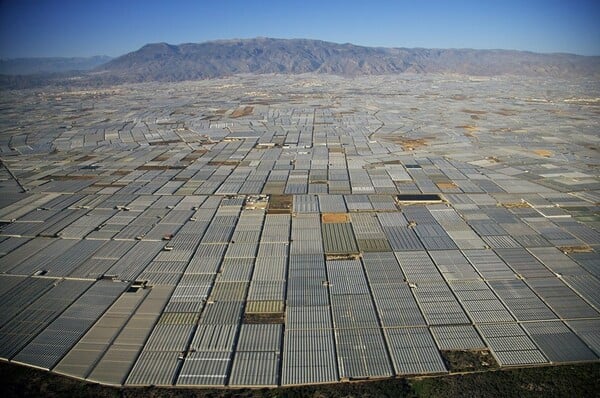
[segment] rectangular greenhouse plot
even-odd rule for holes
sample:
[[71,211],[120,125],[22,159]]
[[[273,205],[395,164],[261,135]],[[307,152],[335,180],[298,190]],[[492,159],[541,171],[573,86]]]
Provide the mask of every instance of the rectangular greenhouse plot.
[[533,340],[544,353],[551,362],[561,362],[590,361],[597,360],[598,356],[582,341],[562,322],[534,322],[523,324],[523,328],[527,331]]
[[500,280],[490,281],[489,284],[506,306],[519,321],[557,319],[556,315],[523,281],[514,279],[515,280]]
[[[18,352],[38,333],[43,330],[81,294],[93,283],[89,281],[65,280],[59,282],[55,282],[55,286],[49,290],[30,305],[25,308],[0,329],[0,356],[4,358],[9,359]],[[22,280],[22,278],[10,278],[13,282]],[[30,278],[29,281],[38,281],[43,282],[43,280]],[[8,303],[8,298],[4,296],[4,301]],[[45,280],[50,283],[53,280]]]
[[332,329],[332,318],[329,305],[319,306],[315,305],[313,306],[288,306],[286,309],[286,317],[285,328],[287,331],[301,329]]
[[392,249],[385,236],[379,238],[369,239],[357,239],[359,250],[364,253],[375,252],[391,252]]
[[350,223],[326,223],[322,225],[323,242],[325,253],[328,255],[347,255],[358,254],[358,249]]
[[441,356],[430,333],[427,328],[385,328],[384,331],[388,345],[390,354],[394,368],[396,374],[401,375],[412,374],[443,373],[447,372],[445,365]]
[[500,324],[478,324],[476,327],[501,366],[529,365],[534,364],[547,363],[548,361],[532,340],[527,335],[519,324],[515,323],[504,323]]
[[[44,295],[51,294],[55,280],[51,279],[30,277],[24,278],[14,278],[21,283],[15,283],[11,290],[9,289],[0,297],[2,301],[2,310],[0,313],[0,325],[4,328],[9,325],[12,320],[18,319],[20,312],[25,308],[33,314],[36,308],[29,307],[32,303],[36,303],[39,300],[44,300]],[[12,345],[3,343],[1,345],[2,349],[0,355],[5,358],[9,358],[17,352],[11,352],[16,348]],[[65,307],[71,304],[70,302],[65,302]]]
[[23,363],[29,364],[47,369],[53,368],[59,361],[75,344],[96,321],[100,315],[104,312],[127,287],[126,283],[118,283],[102,280],[97,282],[80,297],[45,329],[16,355],[14,360]]
[[388,377],[393,375],[386,346],[380,329],[335,329],[337,355],[340,372],[340,378],[349,380],[356,379],[363,379],[384,377]]
[[245,386],[269,386],[273,387],[278,385],[279,381],[279,368],[280,356],[279,352],[257,351],[238,351],[235,355],[231,371],[231,376],[229,381],[229,385],[238,387]]
[[131,386],[146,386],[150,385],[167,386],[173,385],[180,359],[179,360],[180,352],[158,351],[143,351],[137,360],[125,384]]
[[383,327],[421,326],[426,324],[422,314],[407,284],[405,283],[374,283],[371,281],[370,285],[380,321]]
[[365,253],[362,259],[363,265],[372,288],[374,284],[384,283],[386,284],[393,283],[405,283],[404,275],[393,253],[385,252],[383,253]]
[[338,373],[337,360],[335,354],[333,332],[331,329],[307,329],[305,330],[286,330],[284,338],[284,345],[282,363],[281,385],[293,385],[327,383],[335,382],[339,380]]
[[[129,320],[130,315],[145,298],[149,290],[140,289],[135,292],[123,294],[65,356],[54,369],[57,372],[83,378],[87,376]],[[100,345],[99,342],[106,342]]]
[[469,325],[448,325],[444,326],[435,326],[431,327],[431,332],[440,350],[465,350],[484,349],[486,346],[473,326]]
[[527,283],[532,289],[557,315],[563,319],[586,318],[598,318],[600,313],[597,311],[566,285],[558,278],[535,278],[527,280]]
[[571,329],[573,329],[578,336],[580,338],[591,348],[595,351],[596,355],[600,356],[600,335],[598,332],[600,329],[600,319],[590,319],[588,320],[575,320],[566,322]]
[[210,352],[197,351],[188,354],[184,360],[183,365],[177,379],[177,386],[192,385],[217,386],[222,386],[226,385],[230,366],[232,353],[228,351],[226,352]]
[[415,233],[414,230],[405,226],[383,226],[383,230],[391,246],[394,251],[424,250],[423,245]]

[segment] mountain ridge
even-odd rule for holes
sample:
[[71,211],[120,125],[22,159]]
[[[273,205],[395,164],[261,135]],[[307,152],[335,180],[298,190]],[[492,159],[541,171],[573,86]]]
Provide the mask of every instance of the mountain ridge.
[[30,76],[0,76],[0,87],[9,88],[33,87],[48,84],[74,84],[95,86],[156,81],[165,82],[218,78],[238,74],[283,74],[322,73],[349,76],[413,73],[457,74],[479,76],[514,75],[568,78],[573,77],[585,77],[600,78],[600,56],[587,56],[564,53],[547,54],[524,51],[495,49],[489,50],[368,47],[346,43],[342,44],[310,39],[279,39],[259,37],[251,39],[230,39],[173,45],[165,42],[147,44],[138,49],[100,64],[89,70],[77,72],[56,71],[51,74],[38,73]]
[[482,75],[512,74],[562,76],[591,76],[600,74],[600,57],[593,57],[562,53],[544,54],[526,51],[506,50],[440,49],[369,47],[307,39],[287,39],[256,38],[209,41],[202,43],[185,43],[178,45],[163,43],[148,44],[137,50],[116,58],[96,68],[94,72],[102,72],[115,75],[126,81],[178,81],[220,77],[240,73],[329,73],[350,76],[377,74],[391,74],[408,72],[419,73],[452,73]]

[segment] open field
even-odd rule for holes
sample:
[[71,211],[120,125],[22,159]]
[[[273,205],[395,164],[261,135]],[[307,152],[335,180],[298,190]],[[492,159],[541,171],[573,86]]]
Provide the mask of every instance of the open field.
[[[407,381],[395,377],[446,375],[453,372],[500,368],[489,374],[499,393],[506,379],[577,369],[568,383],[589,379],[589,369],[597,370],[600,354],[600,228],[599,86],[597,81],[507,77],[473,79],[451,75],[370,76],[352,79],[323,75],[264,75],[191,82],[131,84],[96,90],[60,89],[1,91],[0,109],[0,358],[96,383],[130,387],[286,387],[326,384],[305,390],[285,389],[287,395],[341,392],[355,384],[336,382],[381,380],[409,394],[461,390],[462,376]],[[547,387],[533,383],[528,390],[538,393]],[[514,368],[562,364],[526,370]],[[133,390],[105,390],[128,395]],[[470,375],[467,384],[481,376]]]

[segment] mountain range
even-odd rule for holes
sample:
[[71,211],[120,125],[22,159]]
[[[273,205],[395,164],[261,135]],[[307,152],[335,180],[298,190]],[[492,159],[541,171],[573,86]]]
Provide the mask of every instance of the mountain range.
[[[483,76],[504,75],[519,75],[561,77],[600,77],[600,56],[582,56],[570,54],[544,54],[520,51],[505,50],[441,49],[367,47],[350,44],[340,44],[316,40],[255,38],[239,40],[225,40],[175,45],[164,43],[148,44],[137,50],[110,60],[90,70],[76,74],[78,83],[96,85],[156,81],[177,81],[216,78],[241,73],[262,74],[270,73],[295,74],[312,72],[335,74],[347,76],[407,73],[445,73]],[[59,83],[73,78],[73,73],[58,73],[48,78],[50,82]],[[12,77],[13,81],[27,82],[44,80],[40,74],[28,78]],[[11,82],[11,77],[4,76],[1,83]]]

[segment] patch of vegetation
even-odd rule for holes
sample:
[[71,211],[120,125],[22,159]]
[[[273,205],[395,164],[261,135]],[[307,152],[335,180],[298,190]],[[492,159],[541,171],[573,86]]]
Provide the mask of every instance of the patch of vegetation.
[[444,397],[502,397],[506,398],[515,397],[523,398],[532,397],[538,398],[565,397],[598,397],[600,389],[600,363],[587,364],[567,365],[511,369],[468,374],[461,374],[416,380],[410,382],[416,396],[429,398]]
[[500,368],[494,358],[488,350],[454,350],[452,351],[442,351],[442,356],[447,368],[452,372],[469,372],[491,370]]
[[296,387],[249,389],[224,389],[160,388],[156,387],[130,388],[109,387],[81,381],[35,369],[4,362],[0,362],[0,379],[2,383],[3,397],[48,397],[52,398],[69,397],[115,397],[130,398],[153,397],[183,397],[210,398],[255,397],[265,398],[284,397],[288,398],[305,397],[319,398],[330,397],[338,398],[379,397],[444,397],[596,397],[600,388],[600,363],[554,366],[500,370],[495,371],[422,378],[400,378],[371,381]]

